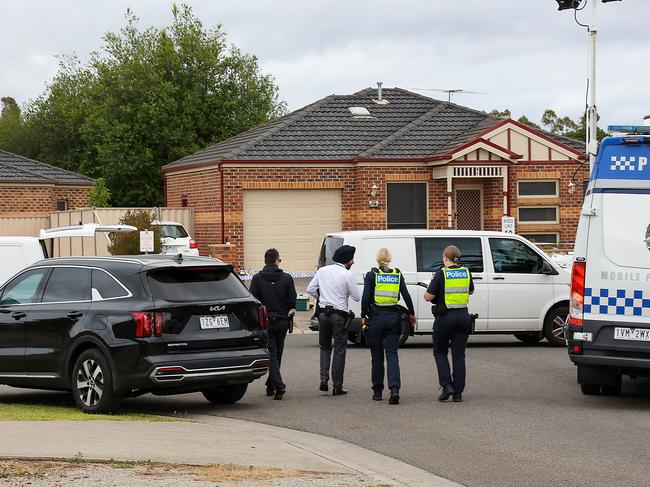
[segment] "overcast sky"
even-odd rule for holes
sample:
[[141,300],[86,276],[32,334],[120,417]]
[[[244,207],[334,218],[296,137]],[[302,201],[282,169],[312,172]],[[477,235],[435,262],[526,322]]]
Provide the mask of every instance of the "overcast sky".
[[[545,108],[554,108],[558,114],[578,117],[584,110],[587,69],[587,31],[575,24],[572,11],[558,12],[556,0],[320,0],[203,0],[189,2],[206,27],[221,23],[230,41],[248,53],[257,55],[264,72],[273,74],[290,111],[330,94],[348,94],[382,81],[385,87],[461,89],[487,93],[454,95],[452,102],[483,110],[510,108],[516,118],[523,113],[537,122]],[[129,6],[140,19],[142,26],[165,26],[171,22],[171,0],[0,0],[0,96],[13,96],[21,104],[43,92],[46,83],[57,72],[56,54],[76,54],[82,59],[102,44],[102,34],[124,26],[124,13]],[[598,5],[598,103],[602,126],[617,123],[641,123],[643,115],[650,114],[650,65],[648,61],[650,0],[626,0]],[[579,19],[588,24],[592,5],[579,13]],[[431,97],[445,99],[447,94],[421,91]]]

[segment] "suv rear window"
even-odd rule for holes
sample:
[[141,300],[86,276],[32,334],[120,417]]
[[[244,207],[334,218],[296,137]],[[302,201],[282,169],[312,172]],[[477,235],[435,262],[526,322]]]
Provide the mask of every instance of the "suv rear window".
[[184,238],[188,237],[188,234],[183,226],[179,225],[159,225],[160,233],[161,238]]
[[232,272],[229,268],[211,267],[201,267],[199,268],[167,268],[148,271],[146,276],[153,297],[176,302],[192,302],[244,298],[250,295],[247,289]]

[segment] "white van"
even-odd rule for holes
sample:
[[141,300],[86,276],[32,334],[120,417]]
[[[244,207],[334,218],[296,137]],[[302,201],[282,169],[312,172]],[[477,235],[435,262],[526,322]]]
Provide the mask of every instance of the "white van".
[[159,227],[162,246],[161,254],[179,254],[199,256],[198,244],[191,237],[184,226],[180,222],[166,221],[154,221],[153,224]]
[[136,227],[125,225],[112,225],[85,224],[81,225],[60,227],[40,230],[40,237],[10,236],[0,237],[0,273],[0,285],[24,268],[34,263],[49,257],[51,253],[47,244],[50,239],[68,237],[94,237],[99,232],[104,233],[137,231]]
[[[600,145],[580,217],[575,246],[572,274],[571,306],[567,332],[569,357],[577,367],[577,378],[584,394],[618,395],[621,390],[621,375],[650,376],[650,126],[642,127],[610,127],[610,131],[631,131],[632,135],[608,137]],[[641,135],[634,132],[643,132],[649,135]]]
[[[499,232],[428,230],[388,230],[384,231],[354,231],[328,234],[322,245],[318,266],[331,264],[334,251],[343,244],[356,246],[355,263],[352,268],[361,292],[365,273],[376,266],[375,258],[378,250],[384,246],[392,252],[394,266],[402,272],[415,306],[417,318],[416,334],[432,334],[433,320],[430,303],[423,300],[424,288],[417,285],[418,281],[430,282],[434,272],[442,267],[442,252],[447,245],[457,245],[461,251],[461,263],[470,269],[475,285],[475,293],[470,297],[469,312],[479,314],[476,324],[476,333],[511,334],[525,342],[536,342],[545,337],[552,345],[565,346],[564,323],[567,316],[570,278],[569,273],[528,240],[517,235]],[[353,322],[350,339],[358,342],[359,324]],[[353,310],[358,317],[361,305],[353,303]]]

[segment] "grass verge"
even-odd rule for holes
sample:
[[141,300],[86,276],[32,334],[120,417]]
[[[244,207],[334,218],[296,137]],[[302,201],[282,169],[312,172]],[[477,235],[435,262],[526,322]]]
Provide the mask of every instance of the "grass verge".
[[71,421],[95,421],[100,420],[123,421],[146,421],[150,422],[163,421],[174,421],[175,418],[137,413],[127,413],[107,415],[99,414],[85,414],[74,406],[8,403],[4,403],[0,402],[0,421],[60,421],[64,420]]

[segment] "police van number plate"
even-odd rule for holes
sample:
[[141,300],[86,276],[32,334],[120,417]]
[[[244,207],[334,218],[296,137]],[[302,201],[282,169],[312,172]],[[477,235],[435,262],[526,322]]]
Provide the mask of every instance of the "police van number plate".
[[648,341],[650,341],[650,329],[644,328],[630,328],[616,327],[615,329],[614,338],[617,340]]
[[201,329],[214,329],[229,328],[229,320],[228,316],[200,316],[200,325]]

